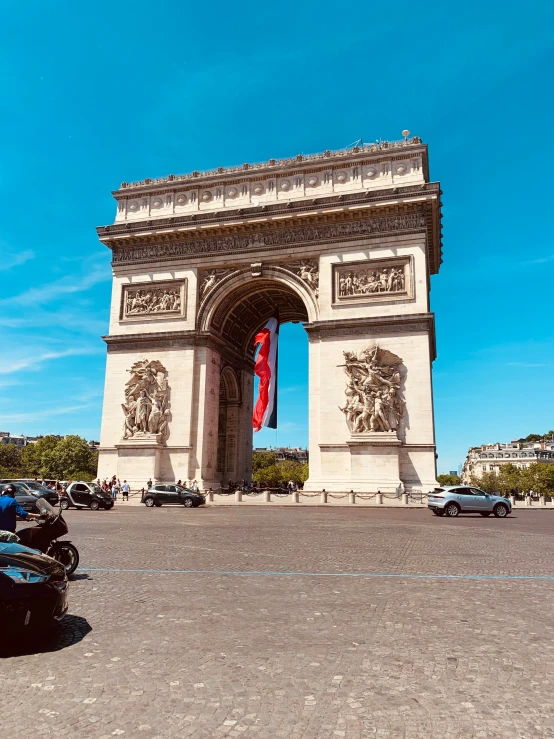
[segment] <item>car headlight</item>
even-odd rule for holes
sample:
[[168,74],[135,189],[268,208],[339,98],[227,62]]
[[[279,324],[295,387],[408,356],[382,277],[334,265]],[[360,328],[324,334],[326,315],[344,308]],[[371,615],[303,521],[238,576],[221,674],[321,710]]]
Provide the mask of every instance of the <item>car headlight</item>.
[[16,583],[41,583],[46,582],[49,578],[49,576],[21,568],[11,567],[0,568],[0,572],[8,576]]

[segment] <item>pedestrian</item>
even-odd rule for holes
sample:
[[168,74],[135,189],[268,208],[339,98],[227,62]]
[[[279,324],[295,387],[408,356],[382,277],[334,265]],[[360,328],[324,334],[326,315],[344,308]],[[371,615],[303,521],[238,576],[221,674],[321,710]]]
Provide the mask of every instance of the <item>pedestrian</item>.
[[111,491],[112,499],[113,499],[115,503],[117,500],[117,496],[119,489],[116,481],[112,481]]
[[182,486],[182,482],[180,478],[177,483],[177,485]]
[[191,490],[196,493],[197,491],[198,493],[198,484],[195,478],[191,486]]
[[128,501],[128,497],[130,489],[130,487],[126,480],[125,479],[121,488],[123,496],[123,501]]
[[152,486],[153,484],[151,479],[149,477],[149,479],[146,485],[147,490],[149,490]]

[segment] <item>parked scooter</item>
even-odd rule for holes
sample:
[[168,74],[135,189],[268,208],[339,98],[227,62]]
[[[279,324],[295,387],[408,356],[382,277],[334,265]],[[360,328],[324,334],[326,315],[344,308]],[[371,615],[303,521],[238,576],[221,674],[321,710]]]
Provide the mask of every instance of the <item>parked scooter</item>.
[[36,506],[45,519],[36,527],[29,527],[16,532],[21,544],[30,548],[35,549],[57,560],[65,567],[67,575],[70,576],[76,569],[79,563],[79,554],[77,549],[69,540],[57,541],[58,538],[68,533],[68,527],[60,511],[56,511],[43,497],[37,500]]

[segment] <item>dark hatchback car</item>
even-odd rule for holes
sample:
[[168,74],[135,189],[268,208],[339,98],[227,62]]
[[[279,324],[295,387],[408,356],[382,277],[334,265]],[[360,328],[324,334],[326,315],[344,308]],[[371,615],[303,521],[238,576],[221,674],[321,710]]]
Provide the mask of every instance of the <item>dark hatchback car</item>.
[[142,502],[148,507],[159,507],[165,504],[172,505],[182,505],[185,507],[197,507],[205,503],[205,497],[201,494],[175,484],[157,484],[148,489],[147,493],[143,497]]
[[56,506],[59,501],[59,497],[55,490],[44,488],[39,485],[33,485],[30,483],[9,480],[0,482],[0,493],[6,484],[10,483],[15,485],[16,489],[16,497],[17,501],[26,511],[33,512],[37,512],[36,504],[37,498],[43,498],[51,505]]
[[68,580],[64,565],[49,557],[19,544],[0,540],[0,640],[9,627],[29,627],[48,626],[61,619],[67,612]]

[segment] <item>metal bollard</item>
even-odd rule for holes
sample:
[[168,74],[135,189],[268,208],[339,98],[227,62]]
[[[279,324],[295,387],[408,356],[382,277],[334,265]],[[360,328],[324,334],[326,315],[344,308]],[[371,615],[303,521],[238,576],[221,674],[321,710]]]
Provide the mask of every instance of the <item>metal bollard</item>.
[[356,502],[356,497],[355,493],[349,493],[349,504],[355,504]]
[[235,501],[238,502],[242,502],[242,490],[236,490],[235,493]]
[[265,492],[264,490],[264,496],[263,501],[266,502],[270,502],[271,500],[271,495],[270,491],[266,490]]
[[320,496],[320,502],[323,503],[327,503],[327,494],[326,492],[322,492]]
[[405,493],[403,493],[402,496],[402,504],[404,505],[408,505],[408,495]]

